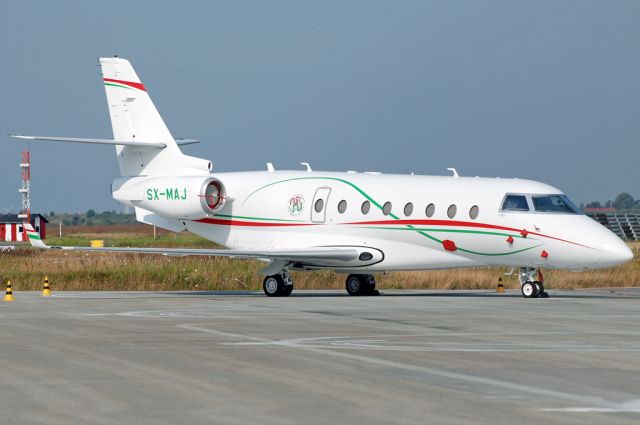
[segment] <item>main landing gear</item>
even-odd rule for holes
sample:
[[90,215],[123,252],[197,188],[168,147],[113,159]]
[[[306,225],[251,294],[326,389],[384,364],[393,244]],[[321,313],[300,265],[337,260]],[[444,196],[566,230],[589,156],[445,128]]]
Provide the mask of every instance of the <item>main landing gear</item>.
[[[276,274],[266,276],[263,281],[263,290],[266,295],[270,297],[287,297],[292,293],[293,287],[293,281],[290,275],[285,269]],[[346,280],[346,289],[349,295],[356,296],[379,295],[379,291],[375,289],[376,283],[374,275],[366,274],[350,274]]]
[[351,274],[347,277],[345,285],[348,295],[355,296],[379,295],[379,291],[375,289],[376,283],[374,275],[360,274]]
[[293,281],[290,275],[287,271],[283,270],[276,274],[266,276],[263,282],[263,289],[265,294],[270,297],[285,297],[289,296],[292,292],[293,288]]
[[521,291],[524,298],[547,298],[549,297],[548,293],[544,290],[544,278],[542,272],[536,268],[521,267],[519,274],[519,279],[521,286]]

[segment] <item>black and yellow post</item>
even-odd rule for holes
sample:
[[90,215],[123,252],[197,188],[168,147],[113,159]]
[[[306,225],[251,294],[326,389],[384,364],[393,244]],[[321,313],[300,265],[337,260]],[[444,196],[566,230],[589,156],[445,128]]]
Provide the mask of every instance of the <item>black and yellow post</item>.
[[43,288],[42,292],[42,296],[51,296],[50,284],[49,283],[48,277],[45,277],[44,280]]
[[505,291],[504,286],[502,281],[502,277],[500,277],[498,281],[497,290],[496,292],[499,293],[504,293]]
[[12,286],[11,282],[12,281],[8,280],[6,282],[6,292],[4,297],[4,301],[14,301]]

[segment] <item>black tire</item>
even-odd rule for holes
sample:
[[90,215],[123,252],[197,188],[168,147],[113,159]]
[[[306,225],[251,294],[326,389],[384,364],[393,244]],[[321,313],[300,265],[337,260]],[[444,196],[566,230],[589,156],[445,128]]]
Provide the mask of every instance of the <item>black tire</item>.
[[293,285],[285,285],[283,288],[281,295],[281,296],[286,297],[287,297],[290,295],[291,295],[293,289]]
[[535,291],[534,296],[534,298],[536,298],[540,296],[543,292],[543,284],[538,281],[534,281],[533,283]]
[[272,275],[266,276],[263,282],[263,290],[266,295],[270,297],[275,297],[282,296],[285,287],[285,283],[283,278],[281,274]]
[[523,297],[528,298],[532,298],[535,296],[536,290],[533,282],[529,281],[527,281],[521,286],[521,290]]
[[364,294],[366,286],[362,275],[350,274],[347,278],[345,284],[347,292],[350,296],[359,296]]
[[367,295],[379,295],[379,293],[376,289],[376,284],[375,277],[372,275],[362,275],[364,283],[365,281],[364,290],[364,294]]

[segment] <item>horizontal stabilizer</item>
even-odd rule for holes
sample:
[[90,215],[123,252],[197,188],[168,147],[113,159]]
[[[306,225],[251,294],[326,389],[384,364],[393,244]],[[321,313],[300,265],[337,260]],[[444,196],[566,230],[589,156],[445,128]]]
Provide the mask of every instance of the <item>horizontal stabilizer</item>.
[[165,143],[152,142],[136,140],[121,140],[103,139],[81,138],[54,137],[46,136],[35,136],[15,135],[11,135],[12,138],[20,139],[24,140],[43,141],[66,142],[111,145],[118,145],[142,147],[155,148],[162,148],[167,147]]

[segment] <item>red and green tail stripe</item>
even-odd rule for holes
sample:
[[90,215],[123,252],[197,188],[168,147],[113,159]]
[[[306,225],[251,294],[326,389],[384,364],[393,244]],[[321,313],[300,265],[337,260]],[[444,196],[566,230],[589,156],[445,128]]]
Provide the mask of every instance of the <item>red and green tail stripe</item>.
[[107,78],[103,78],[105,86],[111,86],[129,89],[137,89],[142,91],[146,91],[146,90],[143,84],[138,82],[133,82]]

